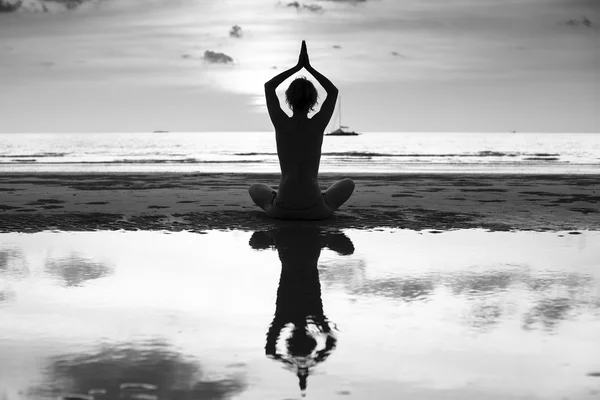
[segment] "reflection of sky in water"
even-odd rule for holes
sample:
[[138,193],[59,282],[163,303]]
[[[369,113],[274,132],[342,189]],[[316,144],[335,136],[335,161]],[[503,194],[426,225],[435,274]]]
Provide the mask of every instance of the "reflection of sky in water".
[[[307,392],[311,398],[396,398],[401,395],[416,399],[477,398],[593,398],[600,384],[594,374],[600,370],[600,234],[591,232],[576,236],[553,233],[459,231],[434,234],[405,231],[366,231],[346,230],[354,252],[340,253],[335,244],[300,256],[317,257],[322,309],[339,329],[336,350],[312,372]],[[127,383],[157,385],[158,398],[204,398],[215,392],[215,398],[291,398],[299,395],[296,377],[265,356],[265,339],[274,316],[282,272],[280,254],[273,246],[257,247],[251,240],[253,232],[230,231],[199,234],[148,232],[117,232],[0,234],[0,399],[55,398],[59,392],[108,391]]]

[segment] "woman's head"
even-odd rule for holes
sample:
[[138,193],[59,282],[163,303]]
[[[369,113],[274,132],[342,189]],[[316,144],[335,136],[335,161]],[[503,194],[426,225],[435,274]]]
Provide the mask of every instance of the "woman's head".
[[317,103],[318,93],[311,81],[304,77],[298,77],[293,81],[285,92],[286,98],[286,102],[291,109],[295,112],[312,111]]

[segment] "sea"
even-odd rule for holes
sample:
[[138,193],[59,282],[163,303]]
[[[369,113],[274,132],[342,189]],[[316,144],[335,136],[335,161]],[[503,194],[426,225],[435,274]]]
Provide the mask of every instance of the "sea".
[[[468,133],[366,132],[356,136],[324,136],[320,172],[331,173],[470,173],[600,174],[600,133]],[[17,172],[135,172],[270,173],[279,172],[274,132],[164,132],[116,133],[0,133],[0,173]]]

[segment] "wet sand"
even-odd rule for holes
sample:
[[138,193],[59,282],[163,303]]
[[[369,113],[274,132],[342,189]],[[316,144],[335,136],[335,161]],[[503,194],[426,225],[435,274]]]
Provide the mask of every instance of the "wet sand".
[[[100,230],[143,230],[196,231],[235,229],[249,230],[264,229],[283,223],[268,218],[249,198],[247,188],[252,182],[267,183],[276,188],[279,174],[192,174],[160,173],[40,174],[3,174],[0,178],[0,232],[34,232],[53,229],[77,231]],[[596,230],[600,228],[600,177],[592,175],[541,175],[403,174],[387,175],[351,174],[356,184],[355,193],[330,221],[308,222],[326,228],[365,228],[386,227],[419,230],[439,230],[481,228],[496,231],[523,230],[548,231]],[[336,174],[322,174],[320,180],[323,190],[334,181],[347,176]],[[308,224],[294,222],[284,224]]]

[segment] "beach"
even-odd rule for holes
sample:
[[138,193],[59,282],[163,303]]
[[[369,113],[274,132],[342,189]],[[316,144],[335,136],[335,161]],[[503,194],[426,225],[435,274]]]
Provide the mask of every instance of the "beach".
[[[36,232],[46,230],[84,231],[89,230],[138,230],[197,231],[235,229],[252,230],[276,225],[282,222],[269,219],[250,200],[247,189],[252,182],[265,183],[277,188],[279,174],[209,173],[182,174],[178,173],[123,173],[4,174],[0,176],[0,232]],[[540,231],[579,230],[598,230],[600,226],[600,177],[596,175],[444,174],[355,174],[322,174],[320,180],[323,189],[336,180],[349,176],[356,182],[355,192],[347,203],[340,208],[333,219],[316,223],[321,227],[362,229],[384,227],[418,230],[442,230],[480,228],[495,231],[526,230]]]
[[[322,190],[341,178],[351,177],[357,185],[351,198],[327,221],[287,221],[271,219],[249,199],[248,189],[251,183],[265,183],[277,189],[280,174],[269,170],[258,173],[255,160],[245,172],[239,155],[233,164],[137,162],[68,163],[58,156],[54,162],[39,163],[5,159],[0,180],[0,400],[229,399],[370,399],[457,399],[594,399],[600,391],[600,348],[596,339],[600,333],[600,176],[588,162],[585,173],[567,173],[582,164],[555,164],[546,169],[547,160],[524,161],[497,169],[483,150],[477,173],[471,164],[442,165],[436,174],[410,163],[390,164],[384,153],[353,153],[350,148],[336,163],[350,156],[349,171],[336,167],[318,176]],[[299,317],[307,322],[316,347],[308,355],[289,344]],[[382,165],[387,172],[361,171],[360,164]],[[206,171],[212,165],[233,170]]]

